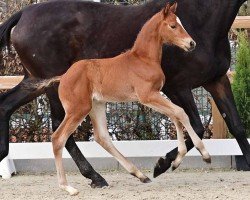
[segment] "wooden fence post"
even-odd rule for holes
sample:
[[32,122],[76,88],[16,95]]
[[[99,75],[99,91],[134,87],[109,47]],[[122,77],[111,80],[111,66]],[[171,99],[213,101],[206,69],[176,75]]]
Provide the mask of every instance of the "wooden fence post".
[[212,129],[213,134],[212,138],[215,139],[223,139],[227,138],[227,126],[218,109],[213,99],[211,99],[212,112],[213,122],[213,131]]
[[[213,139],[223,139],[227,138],[228,130],[227,126],[218,109],[213,99],[211,99],[212,114],[213,118]],[[227,75],[231,83],[233,82],[233,80],[234,72],[230,71],[228,71]]]

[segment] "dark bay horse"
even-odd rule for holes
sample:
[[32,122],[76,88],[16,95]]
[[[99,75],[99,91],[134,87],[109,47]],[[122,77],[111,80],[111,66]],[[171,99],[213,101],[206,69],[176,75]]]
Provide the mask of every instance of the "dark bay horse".
[[[58,127],[64,116],[64,111],[60,103],[57,92],[57,87],[52,87],[45,90],[38,87],[41,80],[64,74],[72,63],[81,59],[113,57],[132,47],[138,33],[145,22],[166,5],[166,0],[154,0],[139,6],[116,6],[90,2],[74,1],[55,1],[30,6],[15,14],[0,27],[0,44],[2,48],[9,44],[11,28],[16,26],[11,37],[13,43],[25,67],[26,72],[25,79],[16,87],[0,96],[0,161],[8,154],[9,120],[12,113],[19,107],[27,103],[45,91],[50,101],[53,125],[54,130]],[[249,165],[250,165],[250,146],[246,138],[245,131],[236,109],[230,84],[226,74],[229,67],[231,58],[228,37],[228,32],[235,18],[240,7],[246,0],[177,0],[179,6],[177,12],[185,28],[197,43],[196,50],[189,54],[183,53],[179,48],[166,46],[163,49],[162,65],[164,72],[167,76],[167,80],[163,90],[173,102],[182,107],[188,115],[195,131],[201,138],[205,132],[200,119],[198,111],[193,98],[191,90],[199,86],[203,86],[211,93],[231,132],[235,137]],[[79,150],[71,136],[66,143],[66,147],[82,173],[86,177],[92,179],[92,186],[102,187],[108,183],[93,169]],[[155,177],[166,171],[175,159],[178,152],[176,148],[159,160],[154,172]],[[191,140],[187,139],[186,144],[188,151],[194,146]]]

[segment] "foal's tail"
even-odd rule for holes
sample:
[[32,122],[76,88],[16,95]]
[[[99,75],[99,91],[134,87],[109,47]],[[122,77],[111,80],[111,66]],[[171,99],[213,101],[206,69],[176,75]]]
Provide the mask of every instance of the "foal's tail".
[[9,48],[10,43],[10,39],[11,29],[17,24],[20,19],[22,15],[22,11],[20,11],[18,12],[13,15],[6,21],[2,24],[0,26],[0,50],[5,47]]
[[61,76],[57,76],[49,79],[43,79],[38,82],[36,87],[39,89],[43,89],[49,87],[54,83],[56,83],[60,82],[61,78]]

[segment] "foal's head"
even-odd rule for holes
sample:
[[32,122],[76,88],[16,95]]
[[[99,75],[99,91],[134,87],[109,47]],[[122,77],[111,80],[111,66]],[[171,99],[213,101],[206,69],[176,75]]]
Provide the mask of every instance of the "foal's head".
[[186,51],[191,51],[195,49],[196,44],[195,42],[190,36],[187,32],[182,25],[180,20],[175,14],[177,7],[177,3],[174,3],[171,7],[168,3],[164,9],[163,9],[161,14],[162,16],[162,20],[160,24],[159,31],[159,33],[164,43],[172,44],[177,46],[185,50]]

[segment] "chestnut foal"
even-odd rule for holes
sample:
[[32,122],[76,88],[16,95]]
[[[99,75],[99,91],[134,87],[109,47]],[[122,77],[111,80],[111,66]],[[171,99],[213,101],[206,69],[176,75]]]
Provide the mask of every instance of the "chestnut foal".
[[182,129],[182,125],[186,128],[194,144],[202,155],[204,160],[210,162],[210,156],[206,150],[201,140],[196,134],[190,124],[189,119],[184,110],[163,97],[160,93],[165,81],[165,77],[161,68],[162,45],[165,43],[177,45],[186,51],[192,51],[195,47],[195,43],[182,26],[180,21],[175,14],[177,3],[172,6],[168,4],[163,10],[152,17],[143,27],[136,40],[132,49],[114,58],[104,59],[82,60],[72,65],[68,71],[61,77],[53,79],[60,80],[59,91],[59,96],[65,111],[65,118],[61,124],[52,136],[52,140],[59,183],[60,188],[67,191],[72,195],[78,194],[77,190],[68,185],[65,174],[62,162],[62,151],[68,138],[89,113],[93,126],[95,140],[106,150],[115,157],[128,172],[137,177],[143,182],[149,182],[150,180],[119,152],[112,143],[107,128],[106,113],[106,102],[126,102],[137,101],[153,109],[170,117],[177,129],[178,145],[178,150],[179,154],[173,164],[174,168],[178,166],[187,152]]

